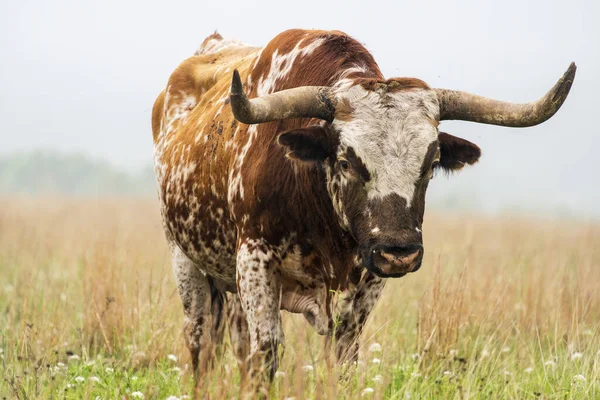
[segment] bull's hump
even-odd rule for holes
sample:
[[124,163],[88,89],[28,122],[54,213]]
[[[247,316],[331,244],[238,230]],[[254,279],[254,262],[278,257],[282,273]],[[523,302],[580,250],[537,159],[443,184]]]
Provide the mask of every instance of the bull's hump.
[[226,49],[239,49],[250,48],[254,47],[244,43],[237,39],[233,38],[225,38],[217,32],[215,30],[215,33],[211,34],[204,40],[195,53],[195,55],[210,55],[218,53]]

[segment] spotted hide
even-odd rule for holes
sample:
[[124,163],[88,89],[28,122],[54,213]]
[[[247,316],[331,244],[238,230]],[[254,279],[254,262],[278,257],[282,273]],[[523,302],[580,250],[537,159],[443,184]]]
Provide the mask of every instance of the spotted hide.
[[[426,189],[436,167],[451,170],[478,162],[480,148],[467,141],[438,131],[438,123],[443,117],[517,126],[516,112],[500,119],[505,103],[488,103],[475,96],[467,98],[474,106],[464,106],[465,93],[431,89],[422,81],[411,78],[385,79],[370,53],[362,45],[342,32],[291,30],[278,35],[262,49],[213,34],[205,40],[195,54],[176,68],[154,106],[152,120],[159,199],[164,227],[172,253],[173,267],[185,314],[184,333],[196,370],[207,362],[213,346],[222,337],[223,321],[230,315],[229,332],[238,360],[266,366],[272,376],[278,365],[278,347],[284,343],[280,310],[303,314],[317,332],[336,339],[336,353],[341,361],[356,360],[359,334],[380,295],[387,277],[399,277],[419,269],[423,255],[422,228]],[[247,99],[262,101],[253,113]],[[247,114],[263,116],[261,121],[238,117]],[[309,92],[318,96],[304,105]],[[238,123],[235,116],[251,124]]]

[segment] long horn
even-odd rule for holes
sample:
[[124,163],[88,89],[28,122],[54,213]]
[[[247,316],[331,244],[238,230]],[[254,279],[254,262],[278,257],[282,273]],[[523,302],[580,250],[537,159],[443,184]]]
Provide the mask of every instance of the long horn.
[[525,104],[519,104],[504,102],[464,92],[441,89],[435,89],[440,105],[440,120],[460,120],[511,127],[527,127],[539,124],[550,118],[560,109],[568,94],[574,79],[577,66],[572,62],[568,69],[549,92],[538,101]]
[[246,95],[243,88],[239,73],[236,68],[233,74],[230,97],[231,105],[234,116],[239,121],[246,124],[254,124],[289,118],[317,118],[331,122],[334,117],[336,102],[330,88],[319,86],[308,86],[293,88],[250,100]]

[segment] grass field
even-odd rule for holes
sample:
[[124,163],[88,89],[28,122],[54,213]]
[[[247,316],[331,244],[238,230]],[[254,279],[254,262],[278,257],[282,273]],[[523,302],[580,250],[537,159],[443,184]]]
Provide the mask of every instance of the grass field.
[[[426,255],[421,270],[400,280],[390,281],[363,334],[359,365],[341,377],[338,367],[328,367],[322,341],[300,317],[284,314],[287,350],[272,388],[273,398],[386,398],[395,399],[464,398],[567,399],[600,398],[600,224],[583,221],[546,221],[505,216],[491,217],[429,213],[424,227]],[[195,392],[181,330],[183,315],[171,270],[155,201],[142,199],[88,200],[1,198],[0,209],[0,398],[132,399],[194,398],[236,398],[239,379],[238,369],[229,349]]]

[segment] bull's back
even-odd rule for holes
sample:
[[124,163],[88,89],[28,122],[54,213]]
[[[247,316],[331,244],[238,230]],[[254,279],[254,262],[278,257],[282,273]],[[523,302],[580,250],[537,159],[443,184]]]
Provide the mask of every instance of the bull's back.
[[168,240],[179,247],[191,259],[212,276],[230,284],[235,282],[235,254],[236,233],[227,204],[229,169],[236,152],[235,136],[247,127],[240,127],[232,116],[228,100],[229,86],[233,69],[248,70],[257,53],[255,48],[238,46],[220,47],[212,41],[209,45],[215,52],[199,50],[196,55],[183,62],[170,77],[167,87],[156,99],[153,110],[152,125],[155,150],[155,166],[162,217]]

